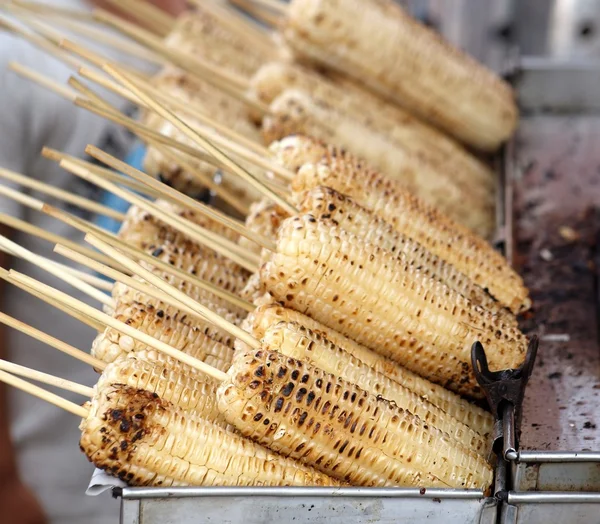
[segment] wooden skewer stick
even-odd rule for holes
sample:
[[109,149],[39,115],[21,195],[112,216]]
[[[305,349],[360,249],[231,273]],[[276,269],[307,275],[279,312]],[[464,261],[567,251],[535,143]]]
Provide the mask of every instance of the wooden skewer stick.
[[39,34],[26,31],[22,28],[14,23],[3,18],[0,18],[0,26],[13,33],[39,48],[53,57],[59,60],[74,70],[76,71],[84,65],[62,50],[58,46]]
[[42,150],[41,155],[57,163],[64,159],[76,163],[105,178],[110,181],[130,188],[139,193],[156,198],[161,195],[148,186],[140,183],[113,171],[83,160],[76,157],[45,146]]
[[[71,296],[23,274],[10,270],[10,281],[20,282],[30,287],[36,287],[42,292],[52,296],[62,303],[87,314],[99,322],[104,323],[111,328],[128,336],[156,350],[164,353],[204,373],[220,382],[227,380],[227,374],[164,343],[124,323],[119,321],[104,313],[72,297]],[[222,322],[226,322],[222,318]]]
[[[115,264],[111,259],[93,250],[87,248],[67,239],[21,220],[1,212],[0,213],[0,223],[22,232],[38,237],[53,244],[62,243],[66,245],[72,249],[93,259],[109,265]],[[116,269],[121,269],[118,265]]]
[[125,14],[133,18],[157,35],[162,37],[167,36],[172,29],[175,23],[175,19],[166,13],[163,12],[146,2],[131,0],[107,0],[108,4]]
[[13,4],[29,11],[35,13],[60,17],[83,22],[95,22],[90,12],[85,10],[79,10],[55,6],[40,2],[34,2],[22,0],[11,0],[11,4]]
[[[141,281],[117,271],[104,265],[85,258],[63,246],[57,245],[54,251],[82,264],[88,265],[90,268],[142,293],[146,294],[176,308],[183,310],[196,317],[201,315],[192,310],[158,289]],[[252,311],[256,308],[252,304],[247,303],[246,311]]]
[[[191,104],[181,100],[170,94],[162,91],[153,86],[149,81],[145,85],[146,91],[158,100],[163,102],[173,109],[188,115],[199,121],[203,124],[214,129],[224,137],[259,155],[268,156],[269,152],[267,148],[255,141],[235,131],[228,126],[220,123],[209,115],[207,112],[196,104]],[[114,82],[111,81],[104,76],[87,68],[81,68],[78,73],[83,77],[88,79],[130,101],[142,107],[147,107],[145,103],[134,94],[127,89]]]
[[46,259],[37,255],[5,237],[0,234],[0,246],[2,246],[26,260],[62,280],[94,299],[108,306],[112,306],[113,302],[111,298],[103,292],[80,280],[71,274],[63,270],[56,265],[47,263]]
[[208,140],[201,136],[173,113],[162,105],[154,100],[143,91],[139,86],[139,82],[130,75],[109,65],[105,65],[104,70],[128,88],[141,99],[145,101],[155,112],[170,122],[188,137],[212,154],[232,172],[247,182],[269,199],[281,207],[291,215],[297,214],[297,210],[284,199],[263,184],[254,176],[232,160]]
[[130,258],[126,256],[110,245],[91,234],[87,234],[85,238],[87,242],[125,266],[131,271],[159,289],[170,295],[179,302],[185,305],[205,318],[217,326],[246,343],[251,347],[256,348],[260,347],[259,341],[242,329],[219,316],[207,307],[195,301],[182,292],[161,279]]
[[209,206],[195,200],[121,161],[92,145],[88,145],[85,150],[87,154],[111,167],[124,173],[140,182],[145,183],[157,191],[161,191],[166,195],[179,204],[189,209],[197,212],[227,227],[250,240],[271,251],[275,251],[276,247],[273,241],[256,232],[250,230],[242,223]]
[[258,5],[251,0],[228,0],[234,5],[235,5],[250,15],[271,27],[275,28],[279,26],[281,21],[281,17],[274,14],[270,11],[262,6]]
[[4,360],[0,358],[0,370],[8,372],[14,375],[20,376],[65,390],[79,394],[88,398],[92,397],[94,393],[94,389],[90,387],[76,383],[72,381],[58,377]]
[[76,404],[30,383],[3,371],[0,371],[0,381],[33,395],[71,413],[83,419],[87,418],[89,411],[84,407]]
[[[114,245],[134,259],[143,261],[152,266],[160,268],[162,271],[175,277],[207,291],[243,309],[248,309],[248,303],[239,297],[207,281],[173,266],[135,247],[129,245],[114,235],[99,229],[94,229],[84,221],[70,215],[58,209],[45,205],[42,211],[75,228],[84,233],[92,233],[97,236],[104,239]],[[130,274],[129,270],[125,268],[120,270],[122,273]],[[112,260],[111,268],[118,265]]]
[[[59,263],[42,256],[48,264],[53,264],[57,266],[61,269],[71,274],[80,280],[89,284],[98,289],[106,291],[112,291],[112,283],[98,277]],[[6,247],[0,245],[0,251],[12,256],[23,258]]]
[[[258,259],[256,254],[243,249],[238,245],[209,230],[162,209],[147,200],[104,180],[78,165],[62,160],[60,164],[64,169],[86,180],[95,184],[146,211],[188,237],[193,241],[204,245],[230,259],[251,272],[257,271]],[[249,254],[253,255],[252,259]]]
[[68,85],[72,87],[87,98],[100,106],[105,108],[108,110],[113,110],[112,106],[107,103],[103,98],[98,95],[90,88],[83,83],[75,77],[71,76],[68,81]]
[[54,197],[83,209],[109,217],[119,221],[124,220],[125,215],[108,207],[88,199],[60,189],[7,169],[0,168],[0,178],[6,179],[26,187],[28,187]]
[[101,360],[89,354],[47,334],[27,324],[5,314],[6,313],[0,312],[0,322],[33,338],[52,347],[97,369],[102,370],[106,368],[107,364]]
[[281,16],[285,16],[287,11],[287,7],[285,3],[277,0],[250,0],[254,3],[261,7],[274,11],[277,15]]
[[37,289],[11,279],[8,271],[0,267],[0,278],[12,284],[30,294],[72,317],[95,330],[97,332],[103,332],[106,326],[84,314],[80,311],[75,310],[52,297],[41,292]]
[[21,76],[45,88],[58,94],[62,97],[72,102],[74,102],[77,97],[77,92],[50,79],[50,78],[40,74],[35,71],[20,64],[12,61],[8,63],[7,68]]

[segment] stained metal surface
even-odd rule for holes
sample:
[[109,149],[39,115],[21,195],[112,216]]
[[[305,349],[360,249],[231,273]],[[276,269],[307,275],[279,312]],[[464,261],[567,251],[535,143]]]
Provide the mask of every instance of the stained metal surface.
[[[327,494],[323,490],[293,489],[291,495],[286,488],[265,489],[225,488],[182,488],[188,493],[182,497],[177,496],[180,490],[169,489],[161,490],[123,489],[123,524],[192,524],[213,522],[243,524],[265,524],[278,521],[304,523],[319,523],[328,522],[344,524],[364,522],[379,523],[419,523],[424,521],[443,524],[492,524],[496,522],[496,499],[484,499],[475,494],[457,490],[428,490],[422,495],[411,490],[346,489]],[[455,491],[455,495],[444,497],[445,491]],[[395,490],[398,496],[392,495]]]
[[516,262],[531,292],[534,303],[533,315],[522,324],[526,332],[540,334],[538,360],[529,384],[523,407],[521,450],[564,450],[575,451],[600,449],[600,351],[598,343],[598,281],[596,265],[600,227],[600,214],[595,211],[600,202],[600,116],[541,113],[530,115],[523,119],[516,141],[515,154],[515,236]]

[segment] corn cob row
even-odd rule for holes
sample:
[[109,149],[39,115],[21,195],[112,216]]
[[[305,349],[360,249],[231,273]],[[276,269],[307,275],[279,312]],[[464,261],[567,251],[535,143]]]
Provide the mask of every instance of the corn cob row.
[[444,169],[440,169],[401,147],[386,135],[366,126],[357,120],[336,111],[329,105],[312,99],[301,91],[285,91],[270,105],[271,113],[263,119],[263,135],[267,144],[290,135],[301,133],[343,148],[362,158],[393,180],[397,181],[428,203],[436,206],[447,215],[486,238],[492,235],[494,227],[494,196],[492,188],[482,187],[472,181],[463,183]]
[[317,343],[322,339],[328,340],[369,366],[377,372],[403,386],[441,409],[445,412],[481,435],[487,437],[493,429],[494,421],[490,413],[472,404],[450,391],[429,381],[347,337],[335,330],[303,314],[276,304],[264,304],[248,315],[244,329],[251,333],[258,339],[262,339],[270,328],[280,323],[295,323],[308,329],[307,333],[313,335],[311,339]]
[[229,422],[235,425],[240,433],[282,454],[315,466],[321,471],[345,482],[363,486],[419,486],[477,488],[485,489],[492,481],[491,467],[477,454],[455,445],[454,441],[406,411],[383,399],[375,397],[360,388],[322,370],[275,352],[260,349],[237,354],[226,380],[218,387],[219,408]]
[[[397,231],[416,241],[433,254],[451,264],[478,285],[489,292],[495,299],[515,313],[528,309],[531,305],[527,289],[518,275],[499,254],[486,242],[424,203],[406,191],[398,184],[369,169],[363,162],[337,148],[328,147],[306,137],[291,137],[271,146],[274,157],[281,164],[297,172],[292,185],[295,192],[302,196],[306,191],[318,186],[326,186],[354,199],[358,203],[392,225]],[[326,150],[317,163],[312,160]]]
[[90,414],[79,426],[82,432],[80,447],[94,465],[127,482],[132,486],[290,486],[335,485],[335,481],[307,467],[269,452],[247,440],[160,399],[156,394],[123,386],[112,386],[98,392],[89,405]]
[[418,395],[394,381],[377,372],[338,346],[297,323],[279,323],[266,331],[260,343],[263,350],[278,351],[287,356],[308,363],[359,387],[372,394],[394,402],[401,408],[420,418],[424,423],[428,424],[453,438],[457,444],[486,457],[490,450],[485,438]]
[[307,192],[299,207],[300,212],[310,214],[320,220],[330,220],[337,226],[369,243],[396,254],[401,258],[419,269],[423,275],[438,280],[474,303],[481,306],[508,324],[517,325],[516,318],[481,288],[473,283],[468,277],[430,252],[418,243],[396,231],[392,226],[355,202],[333,189],[319,186]]
[[252,78],[249,93],[255,98],[269,105],[286,90],[295,89],[303,92],[336,108],[338,112],[352,117],[362,124],[388,136],[397,145],[440,169],[454,180],[461,183],[461,187],[476,190],[480,187],[492,192],[495,188],[494,176],[490,168],[468,152],[459,144],[434,128],[415,118],[399,107],[388,103],[346,78],[339,77],[334,79],[297,65],[278,62],[271,62],[262,66]]
[[[177,320],[182,315],[181,311],[175,309],[172,317],[163,310],[157,310],[152,306],[136,303],[119,306],[115,311],[113,317],[139,330],[221,370],[226,370],[230,364],[233,354],[233,339],[211,324],[198,322],[196,326],[191,326]],[[104,332],[98,335],[92,344],[92,355],[108,363],[113,362],[127,352],[145,350],[146,346],[125,335],[111,328],[106,328]]]
[[481,397],[482,393],[470,369],[470,347],[474,341],[479,340],[486,346],[492,369],[516,368],[523,361],[527,339],[513,326],[508,326],[445,286],[423,276],[411,266],[402,262],[390,253],[370,245],[340,229],[318,221],[309,215],[287,219],[280,229],[276,255],[261,268],[261,278],[268,291],[283,304],[306,314],[380,353],[393,359],[424,377],[468,396]]
[[[251,205],[250,212],[246,218],[245,223],[246,227],[252,231],[259,233],[268,238],[276,238],[277,231],[283,219],[289,216],[281,208],[267,199],[263,199]],[[259,254],[261,250],[260,246],[256,243],[244,237],[240,237],[238,243],[250,251]]]
[[227,424],[219,413],[217,406],[216,394],[217,384],[187,365],[163,354],[152,350],[146,350],[128,354],[108,365],[102,374],[96,386],[96,390],[100,391],[111,386],[121,384],[137,390],[144,390],[157,395],[163,400],[171,403],[180,409],[192,412],[197,416],[209,421],[218,426],[225,428]]
[[394,2],[386,0],[292,0],[283,34],[296,55],[350,76],[373,90],[473,147],[487,151],[494,151],[511,135],[517,124],[518,112],[511,88],[492,72],[449,44],[438,35],[409,16]]

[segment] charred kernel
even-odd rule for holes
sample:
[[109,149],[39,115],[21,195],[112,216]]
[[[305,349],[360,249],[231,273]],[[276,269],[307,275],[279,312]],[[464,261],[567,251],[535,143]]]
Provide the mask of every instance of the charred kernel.
[[159,247],[152,252],[152,256],[155,257],[159,257],[164,251],[162,247]]
[[303,375],[301,379],[301,383],[307,383],[309,379],[309,375],[308,374],[304,374],[306,375]]
[[296,447],[295,451],[298,452],[299,452],[305,447],[305,443],[301,443]]
[[292,382],[288,382],[281,391],[281,394],[284,396],[290,396],[295,386],[296,385]]
[[277,373],[277,377],[279,378],[283,378],[287,372],[287,369],[283,367],[280,367]]
[[119,420],[123,415],[123,411],[118,409],[116,409],[111,411],[111,416],[114,421]]
[[275,413],[279,412],[283,408],[284,400],[281,396],[280,398],[278,398],[275,404],[275,408],[274,411]]
[[165,315],[164,311],[161,309],[156,312],[156,314],[159,318],[163,318]]
[[347,446],[349,442],[346,440],[340,448],[339,451],[339,453],[343,453]]
[[270,420],[271,419],[265,418],[263,422],[264,425],[266,426],[270,424]]
[[315,397],[315,393],[312,391],[310,391],[307,396],[306,403],[307,406],[310,406],[313,401]]
[[305,411],[300,417],[298,421],[298,426],[302,426],[304,423],[308,415],[307,411],[306,413]]
[[301,403],[304,397],[307,393],[307,389],[303,387],[299,389],[296,394],[296,401]]
[[265,374],[265,370],[263,366],[259,366],[255,371],[255,376],[260,377],[264,376]]
[[121,424],[120,425],[120,431],[125,433],[129,431],[131,427],[131,422],[127,420],[122,420]]
[[248,387],[251,389],[256,389],[261,386],[261,381],[256,381],[258,380],[251,382]]
[[128,446],[128,442],[126,440],[122,440],[124,441],[121,441],[120,446],[121,450],[124,451],[126,450]]
[[262,413],[257,413],[254,417],[254,421],[258,422],[259,421],[262,419],[263,415]]
[[294,370],[291,375],[292,380],[297,380],[300,374],[298,370]]
[[316,380],[315,385],[316,387],[320,389],[322,386],[323,382],[324,381],[320,378]]

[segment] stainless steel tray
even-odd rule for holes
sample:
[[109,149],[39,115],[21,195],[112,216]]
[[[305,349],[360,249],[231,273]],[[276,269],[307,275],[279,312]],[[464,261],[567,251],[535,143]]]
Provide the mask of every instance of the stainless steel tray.
[[189,488],[161,489],[127,488],[122,490],[121,524],[184,524],[217,522],[224,523],[264,524],[279,521],[290,523],[341,523],[345,524],[366,522],[382,524],[427,522],[445,524],[492,524],[496,522],[497,502],[495,498],[485,498],[481,491],[432,489],[426,490],[413,489],[311,488]]

